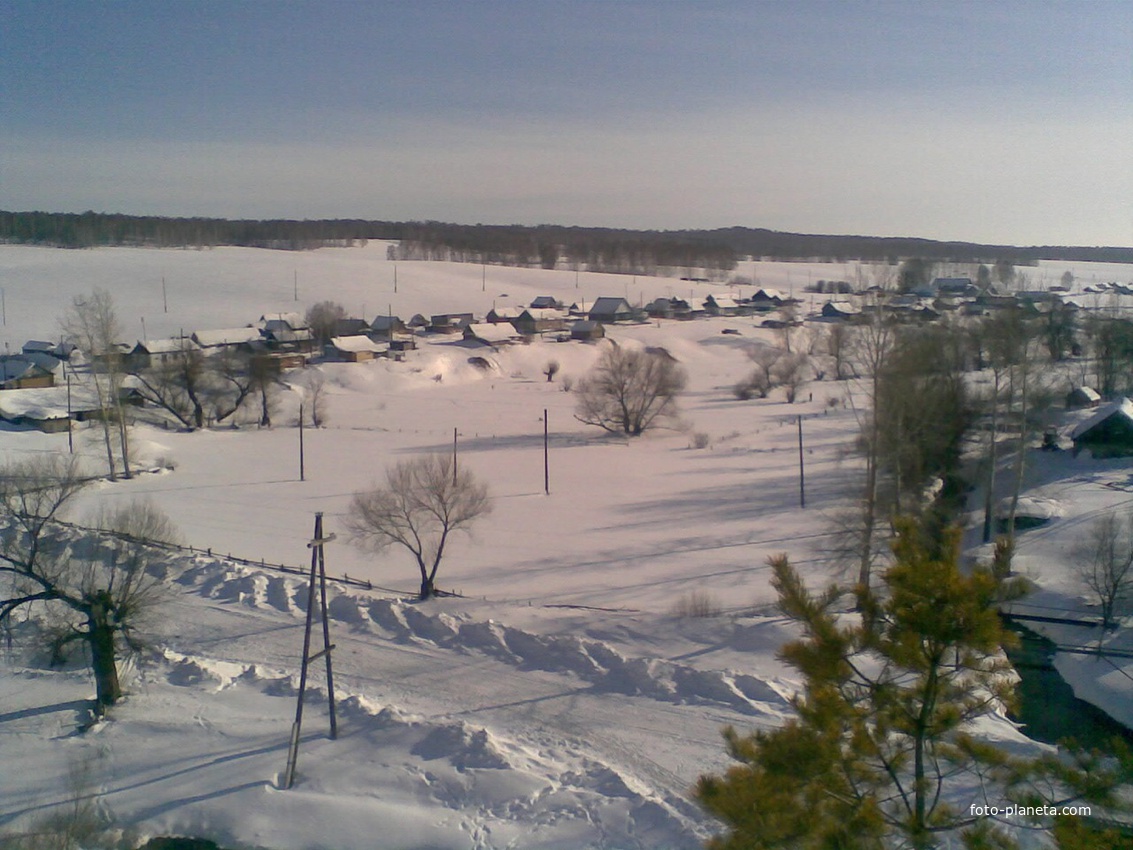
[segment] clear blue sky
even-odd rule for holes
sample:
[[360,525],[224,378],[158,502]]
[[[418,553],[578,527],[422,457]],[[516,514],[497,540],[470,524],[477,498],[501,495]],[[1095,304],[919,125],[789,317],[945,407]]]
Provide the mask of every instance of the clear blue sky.
[[782,0],[630,2],[611,0],[472,0],[377,2],[365,0],[118,0],[0,0],[0,208],[238,217],[432,219],[470,223],[551,223],[644,228],[693,228],[738,225],[808,232],[907,235],[992,242],[1133,245],[1133,1]]

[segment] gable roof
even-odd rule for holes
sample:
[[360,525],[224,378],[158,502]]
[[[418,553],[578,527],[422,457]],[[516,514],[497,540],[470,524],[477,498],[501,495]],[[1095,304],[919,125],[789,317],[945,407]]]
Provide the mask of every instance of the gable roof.
[[604,296],[598,298],[594,303],[589,311],[590,314],[612,315],[621,312],[632,312],[632,307],[624,297],[616,297]]
[[1123,418],[1133,425],[1133,402],[1126,398],[1121,398],[1099,407],[1095,413],[1078,424],[1071,432],[1071,439],[1077,441],[1095,428],[1114,417]]
[[261,329],[251,326],[246,327],[198,331],[193,333],[191,339],[202,347],[219,347],[229,345],[238,345],[261,339]]
[[502,322],[500,323],[471,323],[465,327],[465,339],[472,338],[491,344],[506,342],[514,340],[518,337],[518,333],[510,323]]
[[352,335],[331,338],[330,343],[336,350],[348,353],[358,353],[367,352],[376,354],[385,353],[388,349],[388,345],[373,342],[370,338],[364,335]]

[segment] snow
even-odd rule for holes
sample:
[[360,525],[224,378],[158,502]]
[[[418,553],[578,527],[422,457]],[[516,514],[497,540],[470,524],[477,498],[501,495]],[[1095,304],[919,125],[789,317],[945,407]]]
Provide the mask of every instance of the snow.
[[[784,551],[816,585],[840,577],[829,550],[833,519],[849,504],[858,463],[847,451],[856,424],[845,384],[823,381],[803,387],[800,403],[736,401],[730,389],[748,370],[744,347],[776,339],[755,317],[609,326],[620,346],[663,346],[690,375],[682,405],[685,428],[626,441],[577,423],[563,381],[582,377],[608,343],[536,341],[497,350],[471,349],[454,336],[422,337],[403,362],[325,363],[327,425],[304,431],[306,481],[299,481],[297,393],[282,393],[272,429],[241,428],[184,433],[138,425],[132,438],[142,475],[88,488],[73,515],[144,495],[164,508],[193,547],[170,559],[169,595],[146,651],[126,674],[128,697],[104,720],[80,735],[93,685],[83,665],[52,671],[17,643],[0,661],[0,761],[20,768],[0,770],[0,834],[29,830],[77,794],[67,778],[84,765],[102,817],[132,836],[197,833],[231,847],[308,848],[693,848],[718,828],[689,797],[698,775],[727,767],[721,727],[768,728],[788,717],[797,679],[776,653],[794,633],[774,608],[766,558]],[[525,305],[542,294],[570,303],[621,293],[636,305],[671,294],[738,295],[736,287],[647,278],[588,273],[387,261],[385,244],[297,253],[228,248],[201,251],[126,249],[68,251],[0,245],[10,345],[56,336],[57,319],[75,294],[109,288],[130,336],[142,317],[154,338],[241,325],[331,298],[355,314],[427,315]],[[427,451],[452,452],[455,428],[458,461],[488,483],[495,510],[450,547],[438,584],[465,595],[417,603],[415,567],[401,552],[369,555],[347,544],[340,522],[353,492],[378,480],[389,463]],[[1021,534],[1017,565],[1041,585],[1040,601],[1085,606],[1067,564],[1073,539],[1099,512],[1130,502],[1128,463],[1040,453],[1027,496],[1061,506],[1045,527]],[[294,788],[281,789],[298,683],[314,512],[340,537],[326,547],[327,572],[374,585],[331,581],[329,604],[339,736],[329,740],[324,668],[314,664]],[[787,293],[813,279],[853,278],[843,265],[758,263],[752,280]],[[67,449],[66,434],[0,432],[3,461]],[[683,594],[705,591],[721,609],[719,616],[683,619],[671,613]],[[1130,700],[1109,671],[1081,675],[1100,703]],[[979,730],[988,739],[1027,746],[1013,723],[991,718]],[[100,464],[96,426],[77,431],[75,444],[93,472]],[[1130,268],[1076,266],[1079,281],[1130,279]],[[800,509],[798,423],[802,416],[806,509]],[[544,490],[544,426],[548,432],[549,493]],[[561,364],[553,382],[543,372],[551,359]],[[1057,280],[1068,264],[1041,268]],[[468,363],[482,353],[489,369]]]

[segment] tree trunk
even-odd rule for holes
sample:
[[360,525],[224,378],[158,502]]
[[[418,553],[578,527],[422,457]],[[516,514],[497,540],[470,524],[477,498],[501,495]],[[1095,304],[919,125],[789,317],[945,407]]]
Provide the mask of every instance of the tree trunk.
[[101,716],[107,708],[117,702],[122,697],[116,662],[114,641],[116,632],[112,620],[113,607],[109,594],[100,590],[91,604],[88,616],[88,636],[92,657],[92,664],[96,685],[96,713]]
[[422,601],[428,600],[436,595],[436,591],[433,580],[427,577],[423,577],[420,588],[419,599]]

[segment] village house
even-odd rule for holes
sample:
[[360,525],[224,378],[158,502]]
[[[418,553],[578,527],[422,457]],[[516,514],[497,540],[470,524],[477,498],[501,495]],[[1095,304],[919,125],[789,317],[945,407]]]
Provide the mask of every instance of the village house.
[[251,326],[213,330],[197,331],[192,334],[190,338],[197,346],[209,353],[226,349],[235,349],[250,342],[261,340],[262,336],[259,328]]
[[724,295],[711,294],[706,296],[703,303],[707,313],[716,316],[732,316],[737,314],[741,307],[732,295],[722,294]]
[[124,365],[127,371],[143,371],[176,358],[195,353],[200,353],[201,347],[189,337],[175,337],[153,340],[138,341],[133,348],[129,350],[124,359]]
[[481,323],[470,323],[463,328],[463,341],[477,343],[495,348],[500,346],[511,344],[519,341],[520,335],[510,323],[502,322],[496,323],[485,322]]
[[385,355],[389,349],[388,344],[375,342],[365,335],[358,335],[335,337],[330,340],[326,348],[326,356],[345,362],[365,362]]
[[626,299],[621,297],[611,297],[607,296],[598,298],[587,313],[587,318],[591,321],[605,323],[611,323],[631,321],[636,318],[636,312]]
[[566,313],[560,309],[546,308],[527,308],[522,311],[518,317],[511,322],[516,331],[523,335],[530,336],[547,332],[553,332],[565,329],[566,323]]
[[570,327],[570,336],[572,340],[583,341],[591,341],[601,339],[605,337],[605,327],[599,322],[588,320],[581,320],[573,323]]
[[1127,398],[1121,398],[1099,407],[1095,413],[1077,425],[1071,432],[1075,455],[1084,448],[1089,449],[1094,457],[1115,457],[1133,454],[1133,403]]
[[454,313],[436,314],[431,317],[427,330],[432,333],[457,334],[463,332],[464,328],[475,321],[473,313],[468,312],[463,313]]
[[393,336],[407,332],[406,324],[397,315],[379,315],[370,323],[368,331],[363,331],[376,341],[380,339],[390,340]]
[[19,354],[0,357],[0,390],[10,390],[54,387],[56,380],[56,371],[59,367],[56,360],[54,368],[50,364],[51,357],[40,355],[49,362],[37,362],[38,358],[34,355]]

